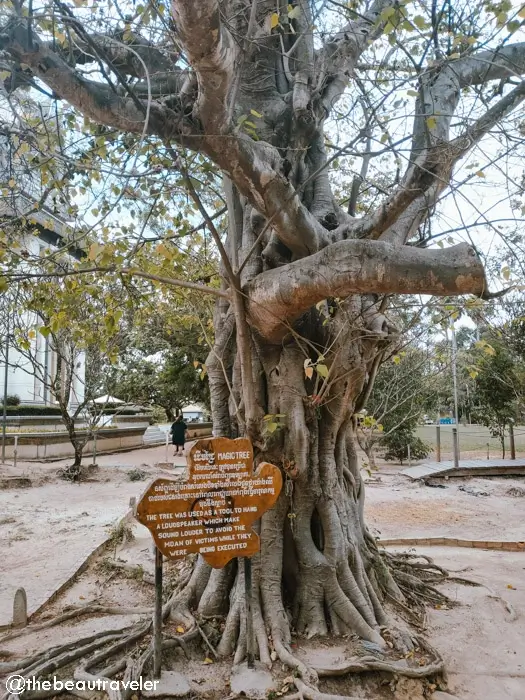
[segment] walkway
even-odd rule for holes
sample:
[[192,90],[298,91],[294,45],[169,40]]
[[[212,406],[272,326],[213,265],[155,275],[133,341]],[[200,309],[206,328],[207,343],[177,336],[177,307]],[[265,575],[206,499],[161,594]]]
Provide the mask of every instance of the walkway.
[[452,476],[456,477],[469,476],[525,475],[525,459],[493,459],[491,460],[474,459],[470,460],[459,460],[459,468],[455,469],[453,461],[431,462],[422,464],[402,470],[400,473],[414,480],[435,477]]

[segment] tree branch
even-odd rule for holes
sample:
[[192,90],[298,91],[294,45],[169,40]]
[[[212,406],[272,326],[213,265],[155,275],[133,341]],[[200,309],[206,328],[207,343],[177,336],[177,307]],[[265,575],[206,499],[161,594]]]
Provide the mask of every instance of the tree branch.
[[[140,79],[145,77],[144,64],[152,78],[157,74],[172,74],[180,75],[183,71],[175,67],[173,61],[145,38],[137,34],[126,34],[125,40],[123,31],[113,36],[95,32],[88,35],[93,45],[101,51],[100,55],[110,60],[108,65],[117,67],[127,75]],[[66,43],[61,51],[65,57],[72,57],[77,65],[89,64],[97,60],[88,42],[83,38],[74,33],[74,41]]]
[[92,273],[111,274],[118,274],[127,275],[160,282],[169,286],[185,288],[230,300],[231,296],[229,292],[216,288],[184,280],[177,279],[146,272],[133,268],[125,268],[95,266],[83,268],[80,267],[58,272],[18,273],[8,273],[1,276],[10,281],[19,281],[29,279],[56,278],[62,278],[66,277]]
[[463,157],[486,135],[488,131],[525,100],[525,81],[522,82],[509,92],[459,136],[451,141],[446,140],[427,148],[418,156],[405,175],[401,184],[372,214],[343,228],[347,235],[360,238],[369,237],[376,239],[393,227],[401,216],[411,215],[405,218],[408,225],[404,228],[404,237],[400,233],[403,227],[397,227],[395,238],[403,242],[407,240],[406,236],[413,232],[414,218],[409,208],[419,202],[424,205],[425,197],[431,207],[439,195],[449,184],[454,166]]
[[235,64],[238,52],[238,48],[228,30],[222,25],[220,17],[220,8],[218,0],[173,0],[172,7],[173,18],[189,62],[197,74],[199,94],[196,106],[198,114],[208,133],[219,134],[229,130],[229,100],[235,74]]
[[323,73],[323,83],[317,87],[321,92],[321,99],[327,115],[342,95],[354,70],[358,60],[369,44],[381,35],[386,22],[381,22],[379,18],[383,9],[396,4],[393,0],[375,0],[369,10],[357,19],[350,22],[332,37],[323,47],[318,56],[318,60],[322,67]]
[[423,250],[406,246],[398,247],[382,241],[347,240],[338,242],[307,258],[260,274],[244,290],[248,298],[247,306],[250,322],[268,340],[279,343],[287,331],[286,325],[292,323],[316,303],[329,297],[346,297],[353,293],[426,294],[441,296],[468,294],[483,296],[487,290],[483,267],[474,249],[465,243],[443,250]]
[[[117,95],[112,91],[109,85],[87,80],[70,66],[56,53],[47,46],[33,33],[29,44],[28,23],[26,18],[11,18],[0,30],[0,48],[6,51],[18,62],[28,66],[34,76],[39,78],[61,98],[66,100],[84,114],[99,123],[108,125],[127,132],[143,133],[147,104],[145,101],[143,111],[137,107],[136,101],[130,98]],[[149,119],[146,128],[147,133],[161,136],[169,140],[173,139],[190,147],[195,137],[200,141],[196,127],[193,122],[169,108],[152,100],[149,105]]]
[[500,47],[495,50],[478,52],[464,58],[453,60],[447,59],[439,66],[428,70],[421,78],[420,93],[416,106],[417,116],[414,125],[414,131],[412,161],[423,150],[428,147],[448,140],[450,125],[464,88],[510,77],[520,77],[525,71],[525,41],[517,44]]

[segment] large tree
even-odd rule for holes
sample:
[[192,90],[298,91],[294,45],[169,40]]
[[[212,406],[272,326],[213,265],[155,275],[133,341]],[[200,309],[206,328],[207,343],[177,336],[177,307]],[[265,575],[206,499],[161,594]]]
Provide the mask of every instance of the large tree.
[[[4,2],[0,46],[12,72],[4,79],[7,91],[29,85],[67,103],[100,127],[92,148],[105,152],[120,134],[130,153],[134,143],[151,150],[149,175],[176,173],[177,187],[185,189],[221,257],[221,288],[194,279],[185,285],[216,296],[214,347],[207,361],[215,435],[248,435],[261,458],[281,465],[287,482],[277,505],[261,519],[261,548],[253,579],[255,625],[259,658],[270,664],[269,638],[279,659],[307,673],[290,649],[292,623],[299,635],[354,634],[385,647],[379,626],[386,623],[382,594],[403,602],[403,590],[414,590],[416,579],[387,568],[363,520],[364,491],[356,453],[354,409],[374,378],[378,359],[394,330],[385,315],[390,294],[489,295],[483,268],[474,246],[464,243],[441,249],[425,246],[436,236],[428,224],[458,165],[495,127],[508,122],[525,97],[525,44],[512,39],[523,14],[511,11],[511,3],[370,1],[270,0],[174,0],[171,9],[159,1],[140,5],[114,0],[103,6],[78,0],[34,3],[30,13],[21,1]],[[229,592],[243,585],[242,567],[213,571],[199,560],[187,585],[173,602],[173,615],[188,616],[191,607],[204,616],[228,614],[219,651],[243,659],[246,644],[240,596]],[[221,171],[228,229],[223,234],[218,217],[222,210],[187,163],[209,176]],[[99,262],[96,248],[89,257],[99,270],[115,269],[119,264]],[[351,184],[346,177],[353,158],[361,162]],[[137,266],[124,262],[124,274],[137,274]],[[368,656],[359,667],[377,668]],[[480,182],[487,175],[480,166],[475,170]]]

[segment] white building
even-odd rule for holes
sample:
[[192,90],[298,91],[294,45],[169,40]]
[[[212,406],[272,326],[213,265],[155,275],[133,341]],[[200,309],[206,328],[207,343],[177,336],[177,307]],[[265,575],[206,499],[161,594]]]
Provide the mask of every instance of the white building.
[[[6,217],[13,220],[13,230],[20,228],[20,237],[15,239],[26,258],[34,260],[63,245],[66,218],[64,208],[53,204],[40,206],[35,210],[35,202],[40,199],[43,189],[38,168],[34,167],[30,170],[24,167],[24,160],[16,157],[12,140],[7,130],[2,134],[0,126],[0,221]],[[37,331],[41,324],[36,317],[27,319],[27,324],[34,327],[35,331],[30,350],[23,353],[14,341],[9,315],[4,310],[0,319],[2,349],[0,353],[0,404],[5,395],[18,395],[22,404],[43,405],[53,405],[58,402],[49,389],[49,378],[55,375],[57,365],[57,356],[50,343],[49,339]],[[80,353],[76,360],[69,403],[73,407],[84,400],[85,357]],[[79,259],[83,252],[77,249],[70,249],[71,259]],[[31,233],[27,230],[24,218],[25,214],[31,223]],[[5,361],[6,353],[6,340],[11,337],[7,351],[7,374]],[[26,358],[29,352],[32,359]]]
[[207,418],[209,413],[203,406],[196,404],[191,404],[193,405],[188,405],[182,408],[183,420],[190,422],[205,422]]

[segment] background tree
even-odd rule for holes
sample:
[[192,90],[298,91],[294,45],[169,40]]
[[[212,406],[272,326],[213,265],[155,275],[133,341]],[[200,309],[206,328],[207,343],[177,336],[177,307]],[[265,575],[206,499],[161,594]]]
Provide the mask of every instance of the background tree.
[[408,457],[408,444],[415,459],[425,456],[424,443],[415,436],[415,431],[431,395],[435,377],[430,370],[430,360],[427,350],[409,345],[398,352],[392,351],[382,364],[379,370],[371,392],[366,402],[367,419],[359,420],[356,435],[359,444],[365,453],[370,467],[375,468],[375,450],[378,444],[386,449],[387,454],[401,461]]
[[[17,351],[6,358],[6,342],[1,345],[0,354],[10,367],[15,367],[34,377],[43,395],[51,397],[60,410],[60,414],[74,451],[73,464],[64,470],[64,477],[75,481],[79,478],[83,451],[101,416],[102,406],[97,407],[93,402],[98,394],[97,389],[104,386],[107,379],[105,366],[117,358],[120,348],[120,335],[119,322],[122,315],[122,291],[117,283],[103,287],[87,277],[77,279],[54,277],[50,279],[24,280],[12,285],[0,298],[0,321],[2,334]],[[44,352],[43,347],[47,339],[48,352]],[[101,354],[105,359],[104,363],[99,362]]]
[[523,411],[524,402],[523,363],[520,367],[515,354],[499,340],[492,337],[490,344],[485,340],[480,341],[477,348],[475,387],[473,398],[473,414],[476,421],[488,427],[492,436],[499,439],[502,451],[502,457],[505,458],[505,437],[510,424],[515,424],[521,416]]
[[205,300],[183,300],[175,292],[155,296],[136,310],[127,334],[126,347],[117,366],[113,367],[110,374],[110,393],[131,402],[158,405],[164,409],[170,422],[188,403],[198,403],[209,407],[209,391],[205,361],[213,342],[213,330],[211,326],[212,306]]
[[[431,225],[447,192],[459,197],[471,180],[485,181],[491,165],[509,157],[516,145],[507,135],[519,127],[525,91],[525,45],[515,40],[523,14],[506,3],[459,2],[423,4],[385,1],[327,4],[304,0],[276,4],[274,0],[174,0],[171,10],[161,1],[135,6],[113,0],[105,7],[54,0],[26,13],[20,2],[6,3],[0,41],[10,72],[4,83],[7,90],[28,86],[69,103],[62,117],[73,132],[86,134],[63,150],[75,160],[82,197],[91,188],[101,203],[92,212],[100,227],[100,240],[90,244],[88,262],[100,275],[120,271],[216,296],[214,347],[207,361],[215,435],[248,435],[260,458],[282,465],[288,484],[277,504],[261,521],[261,548],[253,583],[258,657],[270,665],[269,638],[278,657],[310,679],[313,675],[291,652],[291,624],[285,608],[293,609],[293,625],[299,634],[353,633],[386,649],[379,627],[387,621],[380,596],[413,601],[417,585],[387,567],[362,519],[364,492],[356,454],[354,410],[373,375],[374,361],[392,333],[386,315],[390,294],[489,295],[482,265],[474,246],[463,242],[443,249],[429,247],[436,238]],[[242,567],[213,572],[199,560],[187,585],[170,603],[172,616],[191,620],[191,607],[207,618],[228,609],[219,652],[243,659],[246,646],[241,609]],[[220,259],[220,280],[202,272],[211,242]],[[146,232],[166,220],[171,222],[153,257]],[[336,168],[346,158],[358,161],[353,182]],[[169,210],[171,202],[185,192],[188,211]],[[281,430],[265,431],[271,416],[284,416]],[[187,242],[183,252],[174,250],[173,241],[182,235]],[[477,148],[486,136],[492,148]]]

